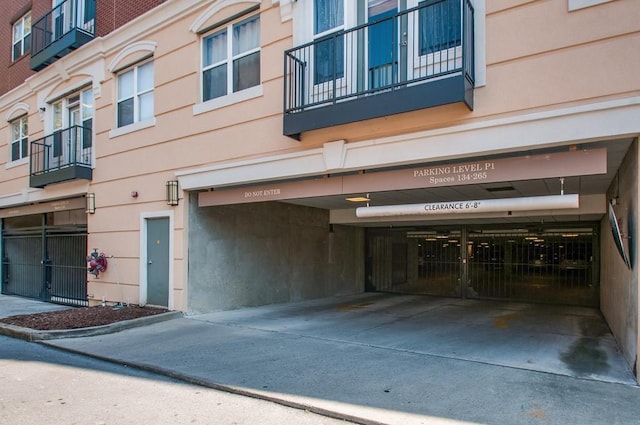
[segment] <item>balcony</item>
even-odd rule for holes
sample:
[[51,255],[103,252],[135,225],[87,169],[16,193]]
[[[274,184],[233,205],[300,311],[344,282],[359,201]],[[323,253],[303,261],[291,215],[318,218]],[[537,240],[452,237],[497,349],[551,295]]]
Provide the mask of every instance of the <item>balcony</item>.
[[32,26],[32,32],[31,59],[30,66],[32,70],[39,71],[60,58],[90,41],[95,37],[95,0],[66,0],[48,12]]
[[48,185],[65,181],[79,179],[92,180],[92,128],[73,126],[68,128],[57,131],[50,135],[32,142],[30,148],[30,187],[42,188]]
[[399,12],[353,28],[336,32],[285,52],[284,63],[284,113],[283,134],[298,139],[302,132],[448,104],[462,102],[471,110],[473,109],[474,65],[474,10],[469,0],[428,0],[414,8]]

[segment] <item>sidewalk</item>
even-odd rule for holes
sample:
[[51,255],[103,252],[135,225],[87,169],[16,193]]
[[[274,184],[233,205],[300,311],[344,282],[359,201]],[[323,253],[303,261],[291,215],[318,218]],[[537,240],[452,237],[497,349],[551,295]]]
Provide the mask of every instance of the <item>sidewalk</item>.
[[0,318],[17,315],[37,313],[50,311],[65,310],[73,307],[71,307],[53,304],[16,296],[0,295]]
[[[161,373],[187,381],[363,423],[378,423],[403,425],[479,423],[498,424],[636,424],[640,415],[640,390],[629,373],[625,383],[604,382],[581,372],[546,367],[548,371],[535,371],[473,359],[470,352],[486,350],[487,356],[496,355],[496,362],[502,362],[497,349],[503,342],[496,339],[503,327],[487,327],[482,335],[470,345],[468,335],[482,333],[482,317],[468,317],[479,309],[475,307],[457,324],[458,334],[448,331],[445,339],[440,339],[428,329],[428,323],[438,324],[434,319],[454,321],[449,312],[466,305],[443,300],[423,305],[411,297],[392,297],[365,294],[333,300],[333,305],[327,300],[284,306],[273,306],[176,319],[106,335],[45,341],[47,345]],[[516,332],[537,338],[545,336],[538,330],[526,329],[532,323],[524,323]],[[511,315],[524,314],[527,306],[503,304],[498,308],[511,308]],[[405,303],[398,312],[383,303]],[[496,304],[486,303],[478,306],[494,312]],[[430,348],[430,343],[437,340],[437,347]],[[446,339],[450,351],[442,347]],[[466,347],[470,353],[458,352]]]

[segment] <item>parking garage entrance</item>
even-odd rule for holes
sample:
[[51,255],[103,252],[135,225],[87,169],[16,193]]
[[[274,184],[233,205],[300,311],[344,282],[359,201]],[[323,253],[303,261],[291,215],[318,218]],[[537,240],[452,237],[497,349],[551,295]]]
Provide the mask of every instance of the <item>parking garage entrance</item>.
[[402,228],[386,229],[370,228],[367,232],[367,291],[488,299],[495,299],[599,307],[598,224],[576,226],[527,226],[508,228],[497,228],[474,226],[451,228]]
[[87,306],[87,236],[86,215],[83,209],[79,209],[4,218],[2,222],[2,294],[15,295],[61,304],[77,306]]

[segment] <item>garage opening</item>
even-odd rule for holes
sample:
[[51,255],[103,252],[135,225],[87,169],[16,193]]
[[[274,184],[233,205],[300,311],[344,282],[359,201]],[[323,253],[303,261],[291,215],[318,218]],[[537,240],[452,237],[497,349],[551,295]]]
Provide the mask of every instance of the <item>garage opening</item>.
[[17,295],[65,305],[88,306],[86,277],[87,225],[80,222],[86,217],[83,210],[73,210],[7,218],[3,219],[2,242],[2,294]]
[[367,229],[367,287],[369,291],[471,298],[508,300],[599,307],[598,223],[587,225],[554,227],[526,226],[504,229],[476,226],[451,228]]

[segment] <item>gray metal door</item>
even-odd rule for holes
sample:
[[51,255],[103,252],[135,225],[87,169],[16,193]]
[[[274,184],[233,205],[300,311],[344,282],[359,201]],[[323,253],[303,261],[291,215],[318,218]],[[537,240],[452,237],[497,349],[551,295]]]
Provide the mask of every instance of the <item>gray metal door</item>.
[[169,218],[151,218],[146,220],[147,232],[147,303],[152,305],[159,306],[168,307],[169,293]]

